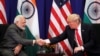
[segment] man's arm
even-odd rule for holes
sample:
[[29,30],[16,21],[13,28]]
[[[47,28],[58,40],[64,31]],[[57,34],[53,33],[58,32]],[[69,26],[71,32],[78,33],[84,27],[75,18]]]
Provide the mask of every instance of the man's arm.
[[16,31],[19,29],[15,28],[10,28],[7,30],[7,34],[10,36],[11,36],[12,39],[18,43],[25,45],[33,45],[35,41],[36,40],[29,40],[22,37],[21,37],[19,32]]

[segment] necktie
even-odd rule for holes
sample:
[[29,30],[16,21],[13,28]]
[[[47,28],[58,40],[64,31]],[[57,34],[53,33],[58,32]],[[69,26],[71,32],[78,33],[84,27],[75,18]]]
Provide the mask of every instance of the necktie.
[[77,29],[75,31],[75,39],[78,45],[78,46],[82,46],[83,44],[82,38],[80,36]]
[[[83,44],[82,38],[80,36],[78,32],[78,29],[76,29],[75,32],[75,39],[78,45],[78,46],[82,46]],[[84,56],[87,56],[85,51]]]

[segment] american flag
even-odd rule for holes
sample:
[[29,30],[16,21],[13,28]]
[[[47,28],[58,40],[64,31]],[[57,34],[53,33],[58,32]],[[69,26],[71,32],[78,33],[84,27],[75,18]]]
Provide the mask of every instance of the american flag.
[[0,0],[0,24],[6,24],[7,22],[6,18],[5,5],[5,0]]
[[[58,36],[60,34],[64,31],[67,24],[67,21],[66,20],[68,15],[70,15],[72,11],[71,8],[70,1],[68,0],[53,0],[51,12],[50,17],[49,30],[48,29],[49,35],[48,33],[49,38],[52,37]],[[59,43],[58,44],[61,50],[64,51],[66,56],[72,56],[72,48],[71,48],[69,43],[67,38],[66,40],[65,38],[65,40]]]

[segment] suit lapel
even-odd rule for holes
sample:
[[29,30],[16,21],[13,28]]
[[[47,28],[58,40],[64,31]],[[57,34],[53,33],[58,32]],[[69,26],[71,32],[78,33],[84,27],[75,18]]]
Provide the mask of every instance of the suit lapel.
[[84,41],[85,29],[84,24],[81,24],[81,32],[83,43],[84,45]]

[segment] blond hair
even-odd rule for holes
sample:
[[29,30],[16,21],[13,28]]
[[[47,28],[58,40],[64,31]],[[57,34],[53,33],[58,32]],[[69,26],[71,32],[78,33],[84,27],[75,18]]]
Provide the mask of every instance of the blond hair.
[[68,16],[67,21],[72,21],[79,20],[80,23],[81,21],[81,19],[79,15],[77,14],[72,14]]

